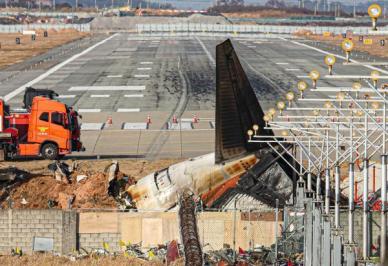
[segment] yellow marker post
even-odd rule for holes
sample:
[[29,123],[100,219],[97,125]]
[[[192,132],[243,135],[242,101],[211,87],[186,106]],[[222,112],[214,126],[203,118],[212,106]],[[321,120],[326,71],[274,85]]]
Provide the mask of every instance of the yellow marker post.
[[372,30],[377,31],[377,20],[380,15],[381,15],[382,11],[381,6],[377,4],[371,4],[368,9],[368,13],[372,20]]
[[297,83],[297,87],[300,93],[300,97],[303,98],[303,94],[305,90],[306,90],[308,86],[306,82],[304,81],[300,81]]
[[341,46],[344,51],[345,51],[346,55],[346,61],[349,62],[350,62],[350,54],[354,47],[354,45],[353,41],[349,39],[345,39],[342,43]]
[[335,56],[330,54],[330,55],[325,56],[325,57],[324,61],[327,66],[328,66],[329,70],[329,75],[332,75],[333,65],[335,64],[336,60]]
[[316,88],[317,82],[317,81],[320,77],[320,73],[316,70],[312,70],[309,74],[309,76],[311,79],[312,80],[314,89]]
[[364,39],[363,42],[364,45],[372,45],[373,43],[373,39]]

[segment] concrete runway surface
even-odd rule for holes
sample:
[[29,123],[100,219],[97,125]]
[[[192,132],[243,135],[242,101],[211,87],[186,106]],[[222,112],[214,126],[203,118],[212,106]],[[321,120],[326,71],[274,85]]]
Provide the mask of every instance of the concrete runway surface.
[[[0,72],[1,83],[0,94],[10,103],[12,108],[21,106],[23,90],[26,85],[35,87],[55,90],[60,96],[60,100],[73,107],[82,114],[82,139],[88,151],[74,154],[77,156],[127,157],[152,159],[161,158],[185,158],[213,152],[214,147],[215,71],[215,46],[225,39],[218,37],[144,37],[122,33],[109,36],[105,35],[81,41],[84,45],[60,54],[56,57],[27,71],[23,70],[27,64],[34,64],[34,59],[11,67]],[[259,35],[253,38],[232,38],[235,48],[260,102],[265,110],[272,106],[290,90],[297,92],[296,83],[301,79],[308,80],[307,75],[313,68],[321,72],[321,79],[317,82],[319,87],[350,86],[354,80],[345,76],[350,75],[369,75],[373,67],[379,69],[382,75],[388,76],[387,66],[343,65],[343,59],[338,58],[334,70],[335,79],[325,77],[328,69],[323,60],[326,52],[343,55],[340,51],[305,40],[297,40],[277,36]],[[182,124],[166,130],[166,123],[171,122],[173,115],[182,118]],[[145,124],[149,115],[151,119],[150,127],[145,130]],[[18,73],[14,78],[3,79],[11,73]],[[199,123],[192,123],[194,115],[200,119]],[[108,117],[112,117],[112,125],[106,124]],[[359,52],[357,60],[364,61]],[[40,55],[41,59],[48,55]],[[66,51],[66,45],[62,49]]]

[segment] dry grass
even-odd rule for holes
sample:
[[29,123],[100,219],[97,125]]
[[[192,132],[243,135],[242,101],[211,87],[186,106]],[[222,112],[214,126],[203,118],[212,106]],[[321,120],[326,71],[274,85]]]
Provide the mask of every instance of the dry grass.
[[[35,254],[33,255],[25,255],[21,257],[5,256],[0,256],[0,265],[7,266],[23,265],[24,266],[55,266],[59,265],[84,266],[89,266],[91,265],[96,266],[119,265],[144,266],[160,266],[165,265],[158,261],[146,261],[139,259],[135,258],[131,258],[125,257],[121,255],[116,257],[111,256],[89,257],[74,261],[72,261],[66,257],[60,257],[47,254]],[[176,265],[183,265],[180,260],[173,264]]]
[[[364,39],[372,39],[373,43],[371,44],[365,44],[359,41],[359,35],[354,35],[352,39],[355,45],[354,51],[366,52],[372,55],[388,58],[388,36],[371,36],[363,35]],[[305,35],[306,38],[318,41],[330,43],[335,45],[339,47],[344,39],[341,35],[330,36],[314,35]],[[380,46],[380,40],[385,39],[385,46]]]
[[[53,30],[48,30],[48,37],[44,37],[44,30],[38,29],[40,30],[36,30],[36,40],[34,41],[31,40],[31,35],[23,35],[19,33],[0,34],[0,42],[1,46],[0,51],[0,69],[16,63],[22,62],[26,59],[43,53],[54,47],[79,39],[88,35],[87,33],[79,32],[75,30],[69,29],[59,31]],[[16,42],[16,38],[20,38],[21,44],[17,45]]]
[[300,16],[304,14],[300,13],[292,13],[288,12],[285,10],[275,10],[271,9],[269,10],[261,10],[249,12],[234,12],[222,13],[222,15],[228,18],[269,18],[267,17],[276,18],[285,18],[295,16]]

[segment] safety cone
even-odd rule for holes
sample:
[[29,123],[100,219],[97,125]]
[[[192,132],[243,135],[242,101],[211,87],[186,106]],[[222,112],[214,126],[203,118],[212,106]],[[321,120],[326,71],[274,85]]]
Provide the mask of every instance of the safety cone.
[[176,115],[173,115],[172,123],[178,124],[176,123],[178,123]]
[[151,117],[148,113],[147,118],[147,124],[151,124],[152,122],[151,121]]
[[108,126],[112,125],[113,121],[111,116],[109,116],[106,122],[106,126]]
[[193,123],[198,123],[199,119],[198,119],[197,115],[194,115],[193,119]]

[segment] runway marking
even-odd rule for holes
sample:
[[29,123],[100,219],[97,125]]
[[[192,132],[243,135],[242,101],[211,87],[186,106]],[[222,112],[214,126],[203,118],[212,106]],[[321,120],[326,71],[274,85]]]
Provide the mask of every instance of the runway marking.
[[121,75],[107,75],[107,78],[120,78],[123,76]]
[[150,76],[151,75],[147,75],[135,74],[134,77],[137,78],[149,78]]
[[388,64],[388,62],[357,62],[359,63],[351,62],[343,62],[343,65],[350,65],[348,66],[357,65],[376,65],[387,66]]
[[123,47],[125,48],[118,48],[114,51],[117,52],[133,52],[137,51],[137,48],[127,48]]
[[142,94],[129,94],[131,95],[126,94],[125,96],[124,94],[124,97],[129,98],[140,98],[145,96]]
[[148,124],[146,123],[139,122],[135,123],[131,123],[127,122],[125,123],[123,123],[122,128],[124,130],[147,130],[148,128]]
[[[323,77],[330,79],[370,79],[373,78],[369,75],[326,75]],[[388,76],[379,76],[380,81],[381,79],[385,79],[384,80],[388,79]]]
[[281,65],[287,65],[290,63],[284,62],[278,62],[274,64]]
[[140,112],[140,109],[138,108],[121,108],[117,109],[117,112]]
[[78,109],[78,112],[81,113],[94,113],[101,112],[101,109]]
[[99,95],[90,95],[91,98],[108,98],[111,96],[108,94],[103,94]]
[[145,62],[140,62],[141,65],[148,65],[153,64],[153,62],[147,61],[143,61]]
[[288,71],[301,71],[301,69],[294,68],[291,68],[287,69],[284,70]]
[[26,87],[29,87],[41,81],[50,75],[76,59],[84,55],[113,38],[119,34],[117,33],[99,42],[79,53],[51,68],[47,71],[36,78],[25,84],[16,89],[4,96],[4,101],[8,101],[25,90]]
[[296,77],[298,78],[311,78],[307,75],[300,75],[298,76]]
[[81,130],[96,131],[101,130],[103,128],[104,124],[105,123],[81,123]]
[[199,43],[205,52],[205,53],[207,56],[210,62],[214,65],[216,64],[215,60],[214,59],[209,51],[201,40],[196,36],[195,37],[195,38]]
[[59,98],[64,99],[67,98],[74,98],[77,96],[75,95],[60,95],[56,97]]
[[250,46],[252,45],[246,47],[254,49],[257,47],[255,46]]
[[[300,46],[302,46],[316,51],[327,55],[332,54],[336,57],[345,60],[347,59],[345,57],[338,54],[333,54],[332,52],[328,52],[318,48],[302,43],[295,41],[288,40],[282,37],[278,37],[281,39],[285,41],[290,41],[290,42]],[[352,59],[351,58],[351,62],[355,63],[359,63],[360,65],[373,70],[376,70],[382,73],[387,74],[388,74],[388,71],[384,70],[380,68],[376,67],[366,64],[364,64],[356,60]]]
[[69,91],[130,91],[141,90],[145,90],[146,86],[77,86],[69,88]]
[[139,67],[141,68],[137,68],[137,70],[152,70],[152,68],[148,67]]

